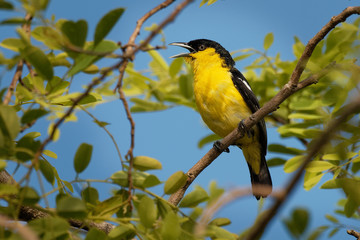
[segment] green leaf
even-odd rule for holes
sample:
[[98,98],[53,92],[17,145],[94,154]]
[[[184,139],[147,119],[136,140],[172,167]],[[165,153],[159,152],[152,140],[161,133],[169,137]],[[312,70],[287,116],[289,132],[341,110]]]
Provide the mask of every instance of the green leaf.
[[85,54],[81,54],[75,59],[75,63],[68,73],[69,78],[70,77],[81,71],[82,71],[98,60],[100,59],[107,54],[112,52],[118,48],[119,47],[115,42],[106,40],[104,40],[99,43],[95,46],[92,42],[85,50],[92,51],[97,54],[91,55]]
[[22,56],[33,66],[38,74],[42,76],[47,80],[51,80],[52,79],[54,74],[52,65],[51,64],[49,60],[42,50],[36,47],[32,46],[26,46],[21,52]]
[[169,74],[172,78],[174,77],[179,73],[184,62],[185,61],[181,58],[177,58],[175,59],[174,59],[170,65],[169,70]]
[[128,185],[128,176],[127,172],[123,171],[119,171],[112,174],[110,178],[112,179],[114,183],[121,185],[119,186],[127,187]]
[[86,143],[82,143],[78,148],[74,158],[74,168],[77,173],[80,173],[84,171],[90,162],[92,154],[93,146]]
[[44,43],[47,47],[53,50],[59,50],[63,48],[63,44],[64,40],[63,39],[63,35],[57,30],[49,26],[37,26],[32,30],[31,35],[33,38],[39,41]]
[[340,229],[339,228],[335,228],[329,233],[328,237],[330,238],[336,234]]
[[293,52],[294,56],[298,59],[300,58],[305,48],[305,46],[300,40],[298,37],[294,37],[295,43],[293,45]]
[[340,185],[338,183],[338,179],[332,179],[327,181],[319,188],[324,189],[333,189],[340,188]]
[[[60,136],[60,132],[59,128],[56,128],[53,136],[53,140],[54,142],[58,140]],[[54,123],[53,123],[49,124],[49,126],[47,132],[49,135],[51,134],[54,128]]]
[[57,159],[57,154],[49,150],[44,150],[43,153],[45,155],[52,158]]
[[212,220],[209,224],[209,225],[213,225],[221,227],[222,226],[226,226],[231,224],[231,220],[227,218],[216,218]]
[[196,186],[195,190],[186,195],[181,202],[180,201],[179,207],[184,207],[191,208],[195,207],[200,203],[205,201],[208,200],[209,197],[207,193],[204,189],[199,186]]
[[155,111],[164,110],[168,108],[169,107],[164,104],[159,102],[150,101],[137,98],[131,98],[130,101],[135,103],[136,104],[132,106],[131,109],[132,112],[144,112]]
[[292,211],[292,212],[290,217],[283,220],[283,222],[287,228],[289,232],[293,237],[298,238],[304,233],[308,225],[309,219],[309,214],[307,210],[303,208],[297,208]]
[[332,168],[336,167],[337,166],[329,162],[325,161],[313,161],[309,163],[306,168],[306,171],[311,172],[321,172],[326,171]]
[[234,234],[230,232],[223,228],[213,225],[209,225],[207,230],[206,235],[210,237],[211,239],[228,240],[234,240],[238,239],[236,234]]
[[99,194],[96,188],[88,187],[81,192],[82,199],[87,202],[91,204],[96,205],[98,203],[99,199]]
[[89,66],[83,70],[84,73],[91,74],[95,74],[99,72],[99,70],[98,66],[97,66],[94,64],[93,64]]
[[133,227],[130,227],[133,225],[127,225],[121,224],[123,225],[120,225],[111,230],[109,234],[108,235],[108,239],[111,240],[129,239],[131,239],[134,235],[134,231]]
[[71,21],[67,21],[67,20],[63,22],[61,26],[61,30],[71,43],[76,46],[81,48],[84,46],[86,39],[88,27],[87,22],[84,20],[78,20],[77,22]]
[[265,36],[263,46],[265,51],[266,51],[270,48],[273,43],[274,39],[274,37],[273,33],[269,33]]
[[216,181],[211,181],[209,185],[209,200],[207,204],[209,205],[216,201],[217,200],[222,196],[225,191],[223,188],[219,188],[217,185]]
[[339,223],[339,220],[335,217],[329,214],[327,214],[325,215],[326,219],[327,219],[333,223]]
[[323,106],[321,100],[315,100],[307,98],[303,98],[296,101],[292,101],[289,105],[290,109],[299,111],[312,110],[316,110],[321,107]]
[[6,168],[7,164],[8,163],[4,160],[0,160],[0,171],[2,171]]
[[325,174],[326,173],[317,174],[319,173],[309,172],[308,171],[305,173],[304,180],[304,189],[308,191],[316,185],[321,179]]
[[345,216],[349,218],[352,217],[358,208],[359,205],[357,204],[356,203],[353,199],[349,198],[346,201],[344,208],[344,210]]
[[[23,18],[25,17],[11,17],[13,18],[9,18],[1,21],[0,24],[3,25],[8,24],[8,25],[12,24],[16,25],[25,24],[27,21]],[[0,4],[1,6],[1,1]]]
[[198,148],[202,148],[203,147],[207,144],[212,143],[217,140],[221,139],[218,135],[214,134],[210,134],[206,136],[201,139],[198,143]]
[[307,239],[308,240],[315,240],[319,238],[329,227],[327,226],[321,226],[317,228],[313,231],[311,233]]
[[109,12],[101,18],[96,27],[94,38],[94,44],[95,46],[104,39],[114,26],[125,10],[124,8],[116,8],[118,9],[114,9]]
[[42,236],[42,239],[68,239],[68,231],[70,231],[70,226],[68,222],[64,219],[57,217],[50,217],[49,215],[49,217],[37,219],[28,222],[28,226],[40,236]]
[[166,194],[170,194],[174,193],[182,187],[184,186],[187,181],[188,176],[181,171],[177,171],[169,177],[165,183],[164,188],[164,193]]
[[39,162],[40,170],[43,175],[47,181],[53,185],[54,185],[55,181],[55,175],[53,170],[53,166],[51,166],[51,164],[44,160],[40,159]]
[[[72,93],[62,96],[56,97],[51,100],[51,104],[58,105],[66,106],[70,106],[73,105],[75,99],[82,95],[80,94],[82,93]],[[101,96],[99,96],[95,93],[89,93],[89,94],[82,98],[78,104],[81,105],[83,105],[96,102],[99,101],[101,101]]]
[[357,206],[360,206],[360,181],[355,179],[351,179],[345,178],[343,179],[342,179],[338,182],[344,191],[348,198],[352,200]]
[[293,114],[289,114],[288,117],[290,119],[295,119],[312,120],[322,119],[325,117],[323,116],[314,114],[306,113],[291,113]]
[[179,79],[179,85],[180,93],[187,99],[192,99],[194,94],[193,93],[193,81],[192,77],[191,77],[187,75],[181,75]]
[[22,137],[36,138],[41,136],[41,133],[39,132],[30,132],[25,135]]
[[18,52],[26,47],[25,43],[20,39],[16,38],[6,38],[8,39],[4,39],[0,44],[1,47],[17,52]]
[[138,213],[140,220],[141,223],[147,228],[151,228],[153,225],[157,217],[157,209],[153,200],[147,196],[145,194],[141,199],[138,208]]
[[180,222],[178,217],[173,211],[169,211],[166,215],[164,219],[162,227],[161,232],[162,239],[173,240],[178,240],[181,233],[181,231]]
[[90,229],[86,236],[85,240],[105,240],[107,239],[107,235],[102,231],[95,228],[90,228]]
[[0,129],[3,133],[4,135],[8,137],[12,140],[16,138],[20,130],[20,126],[19,119],[14,108],[9,106],[0,105]]
[[300,167],[303,162],[304,158],[304,156],[300,155],[298,156],[296,156],[286,161],[286,163],[284,165],[284,170],[286,173],[290,173],[296,170]]
[[294,155],[298,155],[303,153],[305,151],[296,148],[290,147],[285,146],[280,144],[270,144],[268,147],[268,151],[279,153]]
[[133,167],[141,171],[144,171],[158,169],[162,169],[162,165],[161,162],[153,158],[145,156],[136,156],[133,160]]
[[346,154],[347,155],[343,156],[340,154],[335,153],[333,154],[326,154],[322,156],[322,159],[327,160],[334,161],[343,160],[347,160],[352,158],[356,156],[359,153],[353,152],[346,152]]
[[159,179],[158,180],[157,176],[153,175],[150,175],[146,177],[144,181],[143,186],[145,188],[149,188],[160,184],[161,183]]
[[43,116],[47,115],[49,112],[43,109],[32,109],[26,112],[25,112],[21,119],[21,123],[24,124],[30,123],[37,119],[42,117]]
[[268,160],[267,159],[267,163],[268,167],[274,167],[284,165],[286,162],[286,160],[282,158],[272,158]]
[[70,218],[81,219],[86,217],[87,215],[87,210],[84,202],[80,199],[69,196],[65,196],[61,198],[60,198],[58,202],[57,203],[56,210],[59,215],[65,218]]
[[26,187],[21,188],[19,193],[20,197],[21,201],[22,199],[23,204],[28,205],[33,205],[37,203],[40,199],[40,197],[37,193],[35,189],[26,186]]
[[32,138],[23,136],[17,143],[16,146],[16,153],[15,155],[17,159],[21,161],[25,161],[29,160],[33,158],[35,153],[36,153],[40,146],[40,141],[35,140]]
[[0,9],[9,10],[15,9],[14,8],[14,6],[10,3],[5,1],[5,0],[1,0],[3,1],[0,1]]
[[19,190],[17,186],[15,185],[10,184],[0,183],[0,194],[3,196],[10,195],[14,195],[18,194]]

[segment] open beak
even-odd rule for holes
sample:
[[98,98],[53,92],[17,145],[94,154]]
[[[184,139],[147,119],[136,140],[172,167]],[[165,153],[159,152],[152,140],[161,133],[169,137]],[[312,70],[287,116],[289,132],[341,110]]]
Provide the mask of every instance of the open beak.
[[179,46],[185,48],[191,52],[189,53],[182,53],[169,57],[172,58],[186,57],[190,57],[190,55],[188,54],[195,52],[195,49],[188,45],[187,43],[183,42],[173,42],[175,43],[171,43],[168,45]]

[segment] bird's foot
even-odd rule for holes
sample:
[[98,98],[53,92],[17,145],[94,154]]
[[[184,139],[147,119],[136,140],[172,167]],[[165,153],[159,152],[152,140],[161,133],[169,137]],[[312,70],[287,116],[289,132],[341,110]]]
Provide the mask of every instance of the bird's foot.
[[244,134],[247,134],[248,138],[250,138],[254,137],[255,133],[254,129],[246,129],[244,122],[244,120],[241,120],[238,126],[238,128],[240,132],[244,132]]
[[216,150],[217,151],[221,153],[222,152],[230,153],[228,152],[230,152],[229,148],[224,148],[226,149],[222,150],[223,148],[223,144],[219,141],[215,141],[213,145],[213,146]]

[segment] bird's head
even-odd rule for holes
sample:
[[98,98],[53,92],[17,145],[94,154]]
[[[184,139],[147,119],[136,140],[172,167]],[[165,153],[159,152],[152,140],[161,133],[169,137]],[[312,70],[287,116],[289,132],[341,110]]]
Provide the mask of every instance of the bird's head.
[[172,58],[184,57],[187,62],[194,64],[198,61],[206,62],[215,61],[221,61],[224,67],[232,68],[235,63],[231,56],[229,52],[218,43],[214,41],[206,39],[196,39],[198,40],[193,40],[187,43],[183,42],[174,42],[169,45],[179,46],[187,49],[190,53],[183,53],[172,56]]

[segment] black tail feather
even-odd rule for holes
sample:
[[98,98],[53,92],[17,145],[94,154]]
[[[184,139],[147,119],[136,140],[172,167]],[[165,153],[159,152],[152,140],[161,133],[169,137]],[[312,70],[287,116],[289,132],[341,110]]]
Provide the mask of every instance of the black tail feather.
[[[258,201],[261,197],[265,198],[271,193],[272,189],[272,182],[270,173],[264,156],[262,156],[260,167],[260,171],[257,175],[253,170],[249,163],[248,165],[249,169],[251,178],[251,182],[253,187],[253,194],[256,198]],[[265,189],[260,189],[260,192],[258,192],[254,193],[254,186],[261,186],[268,187]]]

